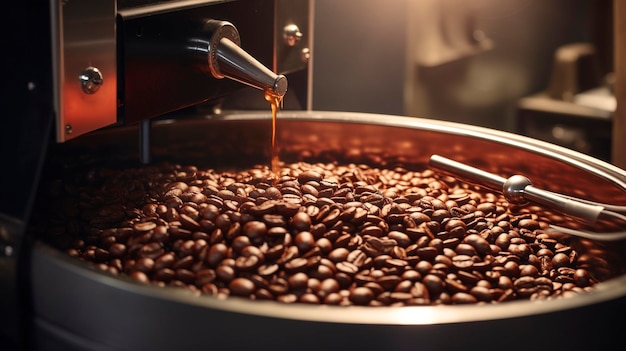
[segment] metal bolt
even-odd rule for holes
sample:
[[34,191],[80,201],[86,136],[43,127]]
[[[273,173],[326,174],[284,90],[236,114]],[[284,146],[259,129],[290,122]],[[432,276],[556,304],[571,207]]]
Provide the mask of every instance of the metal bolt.
[[304,63],[308,63],[310,59],[311,55],[310,49],[308,48],[303,48],[301,54],[301,59]]
[[295,46],[298,41],[303,37],[303,33],[302,33],[297,25],[293,24],[289,24],[283,28],[283,36],[286,45],[291,47]]
[[6,257],[11,257],[13,254],[13,247],[11,246],[5,246],[3,251],[3,255]]
[[66,125],[65,126],[65,130],[66,134],[72,134],[73,130],[72,129],[72,125],[68,124]]
[[13,246],[11,246],[11,243],[7,229],[3,226],[0,226],[0,256],[9,257],[13,256]]
[[101,73],[98,68],[94,67],[88,67],[78,77],[83,91],[88,94],[93,94],[97,92],[103,83],[103,77]]

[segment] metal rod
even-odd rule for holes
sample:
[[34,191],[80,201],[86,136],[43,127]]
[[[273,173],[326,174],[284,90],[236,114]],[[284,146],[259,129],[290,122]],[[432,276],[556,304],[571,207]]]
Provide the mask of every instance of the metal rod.
[[496,175],[452,160],[438,155],[432,155],[430,159],[430,165],[433,167],[450,174],[459,176],[463,179],[471,183],[477,183],[496,191],[502,191],[503,186],[507,179]]
[[[515,175],[507,179],[461,163],[433,154],[430,159],[430,166],[447,174],[455,176],[470,183],[486,187],[501,192],[510,203],[522,203],[530,201],[540,204],[570,216],[584,220],[591,224],[595,224],[600,217],[626,223],[626,217],[619,212],[625,213],[624,207],[598,203],[572,197],[533,187],[529,179],[520,175]],[[626,231],[606,233],[588,232],[551,225],[551,228],[565,233],[591,239],[608,241],[626,239]]]
[[140,123],[139,132],[139,153],[140,163],[144,165],[151,163],[150,142],[151,124],[150,120],[145,120]]

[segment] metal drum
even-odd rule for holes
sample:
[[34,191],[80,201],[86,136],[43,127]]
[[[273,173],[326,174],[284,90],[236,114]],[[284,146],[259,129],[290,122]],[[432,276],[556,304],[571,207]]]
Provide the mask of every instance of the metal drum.
[[[194,294],[184,289],[145,285],[124,276],[113,276],[71,257],[38,239],[30,256],[30,277],[33,319],[33,345],[38,349],[194,350],[198,349],[261,350],[362,350],[505,349],[605,349],[620,341],[625,326],[622,316],[626,306],[626,274],[595,285],[591,292],[567,298],[538,301],[515,301],[491,304],[390,307],[370,307],[293,304],[233,298],[222,299]],[[426,165],[431,154],[438,154],[501,174],[522,173],[541,188],[619,205],[626,205],[626,172],[609,164],[557,146],[504,132],[464,125],[417,118],[344,112],[283,112],[279,113],[277,132],[281,160],[290,161],[304,153],[313,158],[335,153],[380,162],[391,159],[402,159],[406,164]],[[199,162],[217,166],[232,165],[243,167],[269,162],[271,123],[268,112],[189,119],[153,121],[152,146],[154,161]],[[53,147],[51,159],[59,155],[100,155],[104,161],[119,157],[114,162],[137,162],[137,132],[130,128],[98,131],[77,140]],[[626,257],[624,241],[607,243],[608,251],[617,256]]]

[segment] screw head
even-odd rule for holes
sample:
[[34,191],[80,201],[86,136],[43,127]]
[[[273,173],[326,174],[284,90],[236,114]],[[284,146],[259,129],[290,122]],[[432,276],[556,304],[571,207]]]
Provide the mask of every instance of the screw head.
[[283,28],[283,36],[286,45],[291,47],[295,46],[298,41],[303,37],[303,33],[302,33],[297,25],[293,24],[289,24]]
[[88,67],[80,74],[78,78],[80,82],[83,91],[87,94],[93,94],[97,92],[103,83],[103,76],[99,69],[95,67]]

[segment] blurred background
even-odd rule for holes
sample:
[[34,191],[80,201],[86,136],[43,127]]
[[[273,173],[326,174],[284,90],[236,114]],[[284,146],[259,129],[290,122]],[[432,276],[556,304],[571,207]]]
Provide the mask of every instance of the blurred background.
[[458,122],[518,133],[565,146],[604,160],[611,160],[611,119],[616,106],[613,91],[613,4],[610,0],[315,0],[313,60],[313,110],[348,111],[406,115]]

